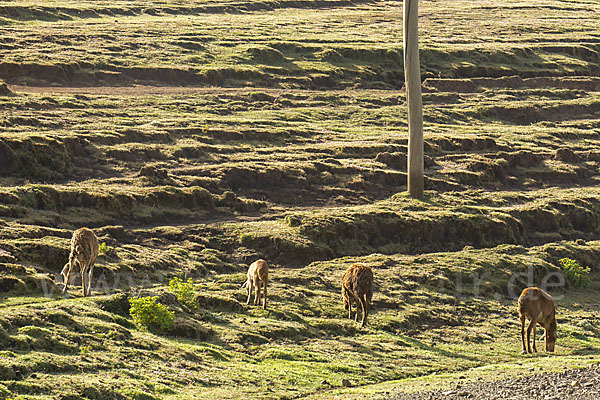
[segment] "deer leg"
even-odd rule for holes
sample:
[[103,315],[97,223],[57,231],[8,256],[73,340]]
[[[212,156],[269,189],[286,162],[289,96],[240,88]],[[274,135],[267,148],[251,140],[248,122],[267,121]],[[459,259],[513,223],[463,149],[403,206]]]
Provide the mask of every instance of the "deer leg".
[[347,298],[348,302],[347,306],[348,312],[348,318],[351,319],[352,319],[352,299],[349,298],[349,297]]
[[69,267],[64,276],[64,285],[62,293],[64,296],[67,292],[68,286],[70,283],[73,277],[74,273],[74,269],[72,264],[69,264]]
[[87,295],[87,279],[86,281],[87,274],[84,268],[83,267],[80,271],[83,296],[86,297]]
[[527,354],[527,350],[525,344],[525,316],[523,315],[520,316],[521,325],[521,329],[522,349],[522,353],[520,354]]
[[533,351],[536,352],[537,352],[536,345],[536,330],[537,324],[534,323],[533,328]]
[[249,305],[251,301],[251,297],[253,290],[252,280],[250,279],[248,279],[247,284],[247,291],[248,295],[247,304]]
[[254,304],[259,306],[260,302],[261,289],[261,285],[260,281],[257,281],[255,287],[255,295]]
[[359,320],[359,310],[360,310],[362,306],[360,302],[360,300],[358,296],[355,296],[356,312],[355,321],[358,322]]
[[63,279],[63,284],[66,284],[67,280],[67,278],[70,268],[70,264],[68,261],[64,266],[61,272],[61,275]]
[[67,289],[69,276],[71,267],[71,265],[70,263],[66,263],[61,273],[61,274],[63,278],[63,288],[62,292],[63,296],[65,294]]
[[89,269],[87,275],[87,294],[88,296],[91,295],[91,287],[93,275],[94,264],[89,265]]
[[348,310],[348,318],[351,319],[351,312],[352,305],[350,299],[349,294],[343,286],[342,289],[342,295],[345,309]]
[[97,257],[97,253],[96,255],[92,254],[92,256],[90,259],[88,266],[88,290],[87,288],[88,295],[91,295],[91,287],[93,276],[93,271]]
[[267,301],[267,281],[264,281],[263,286],[263,297],[264,295],[263,302],[263,309],[266,309]]
[[362,309],[362,320],[361,327],[363,327],[365,326],[368,314],[368,305],[367,303],[364,295],[358,297],[361,303]]
[[532,353],[530,343],[531,330],[532,332],[534,325],[535,327],[535,322],[533,319],[529,324],[527,328],[527,349],[529,354],[530,354]]
[[66,275],[63,267],[64,286],[63,291],[63,295],[66,295],[68,286],[71,282],[74,277],[75,273],[75,268],[80,265],[73,251],[70,252],[68,262],[65,267],[67,267]]

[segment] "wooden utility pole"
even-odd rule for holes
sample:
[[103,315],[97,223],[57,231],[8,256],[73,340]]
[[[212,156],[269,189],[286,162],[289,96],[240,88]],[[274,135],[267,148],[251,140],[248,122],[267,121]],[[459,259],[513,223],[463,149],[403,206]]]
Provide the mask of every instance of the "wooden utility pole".
[[418,0],[404,0],[404,22],[403,39],[404,55],[405,83],[408,111],[408,128],[409,132],[408,145],[408,191],[411,196],[417,198],[423,198],[424,192],[424,153],[423,130],[422,100],[419,55],[418,32]]

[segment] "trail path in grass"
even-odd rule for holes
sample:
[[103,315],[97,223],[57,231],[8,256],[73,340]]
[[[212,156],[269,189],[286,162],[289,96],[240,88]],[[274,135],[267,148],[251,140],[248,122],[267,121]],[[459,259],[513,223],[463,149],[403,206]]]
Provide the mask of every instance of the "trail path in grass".
[[50,86],[33,86],[9,85],[10,90],[16,93],[73,93],[103,95],[129,95],[133,96],[146,95],[171,95],[195,93],[198,94],[227,93],[243,91],[265,91],[271,93],[284,92],[284,89],[250,88],[252,87],[240,88],[202,87],[186,86],[156,86],[146,85],[124,86],[94,86],[86,87]]
[[[187,86],[142,85],[104,86],[36,86],[8,85],[8,88],[14,93],[40,93],[73,94],[108,95],[126,95],[133,96],[156,95],[217,94],[260,92],[276,95],[295,93],[318,92],[323,92],[318,90],[298,89],[287,89],[256,87],[237,87],[233,88],[213,87]],[[367,93],[373,94],[379,92],[388,94],[394,90],[361,89],[338,89],[325,92],[329,94],[338,92]]]
[[[159,84],[153,85],[137,85],[126,84],[119,86],[41,86],[7,85],[13,93],[50,93],[106,95],[129,95],[133,96],[150,95],[217,94],[258,91],[276,95],[295,93],[322,92],[321,90],[257,87],[230,87],[175,86]],[[591,92],[600,92],[600,78],[585,76],[571,76],[561,77],[543,76],[523,79],[517,76],[507,76],[509,77],[491,78],[443,79],[427,78],[424,83],[428,91],[439,92],[472,93],[478,88],[491,88],[512,89],[557,87],[555,88],[587,90]],[[347,89],[328,89],[326,93],[351,92],[355,94],[365,93],[374,94],[378,93],[387,94],[394,91],[403,92],[402,90],[390,90],[366,88],[351,88]]]

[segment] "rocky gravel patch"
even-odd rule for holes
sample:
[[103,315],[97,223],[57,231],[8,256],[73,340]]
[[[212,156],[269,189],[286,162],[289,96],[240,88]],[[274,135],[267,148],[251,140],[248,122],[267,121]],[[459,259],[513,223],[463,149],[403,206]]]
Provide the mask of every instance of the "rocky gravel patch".
[[600,364],[582,369],[576,369],[559,372],[535,374],[519,378],[462,385],[457,385],[454,389],[422,392],[407,394],[403,393],[393,394],[383,399],[388,400],[414,400],[437,399],[498,399],[507,400],[538,399],[542,400],[587,399],[600,399]]

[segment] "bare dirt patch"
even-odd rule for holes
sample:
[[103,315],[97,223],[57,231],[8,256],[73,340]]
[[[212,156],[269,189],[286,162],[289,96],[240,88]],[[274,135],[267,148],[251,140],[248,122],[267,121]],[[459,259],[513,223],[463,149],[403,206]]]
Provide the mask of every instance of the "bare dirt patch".
[[458,384],[453,389],[409,394],[393,395],[384,399],[394,400],[457,399],[512,399],[517,400],[534,398],[551,400],[568,399],[596,399],[600,397],[600,367],[596,365],[584,369],[559,372],[536,374],[520,378],[464,385]]

